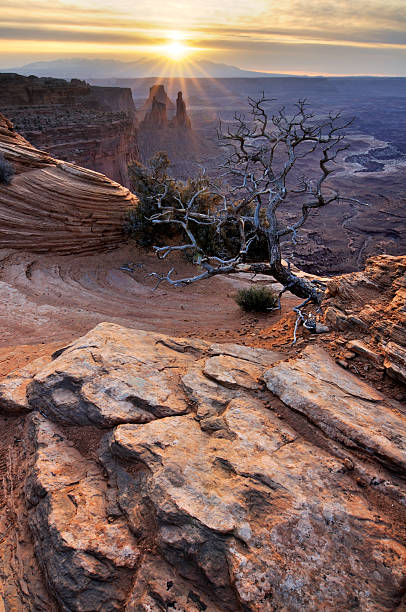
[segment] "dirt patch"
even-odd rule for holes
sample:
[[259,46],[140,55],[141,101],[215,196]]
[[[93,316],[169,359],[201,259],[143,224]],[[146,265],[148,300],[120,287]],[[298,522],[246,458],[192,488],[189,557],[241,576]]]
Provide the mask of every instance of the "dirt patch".
[[79,451],[81,455],[90,460],[97,460],[100,443],[104,435],[106,435],[107,430],[101,430],[91,426],[64,426],[66,427],[61,427],[70,441],[74,444],[75,448]]
[[61,348],[61,342],[45,344],[45,343],[30,345],[21,345],[0,347],[0,377],[7,375],[10,372],[23,367],[28,363],[42,356],[50,355],[57,349]]

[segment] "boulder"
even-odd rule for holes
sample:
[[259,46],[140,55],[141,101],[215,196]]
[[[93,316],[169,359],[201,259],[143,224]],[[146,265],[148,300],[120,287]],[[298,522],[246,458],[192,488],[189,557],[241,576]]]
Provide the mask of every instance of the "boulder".
[[170,348],[165,343],[165,336],[137,330],[129,330],[113,324],[103,323],[70,346],[33,378],[27,390],[28,399],[31,406],[40,409],[44,414],[61,423],[83,425],[95,425],[99,427],[110,427],[115,424],[132,422],[143,423],[162,417],[187,413],[188,402],[180,387],[180,375],[188,364],[194,363],[195,355]]

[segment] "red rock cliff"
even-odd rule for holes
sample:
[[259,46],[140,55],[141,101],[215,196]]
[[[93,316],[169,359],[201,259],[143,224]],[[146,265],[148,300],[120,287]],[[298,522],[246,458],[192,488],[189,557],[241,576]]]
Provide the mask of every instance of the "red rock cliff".
[[93,87],[82,81],[73,79],[70,83],[61,79],[26,77],[14,74],[0,74],[0,111],[4,112],[14,123],[19,132],[36,146],[45,149],[57,157],[105,174],[124,185],[129,186],[127,166],[138,158],[137,129],[134,105],[130,89],[109,87]]

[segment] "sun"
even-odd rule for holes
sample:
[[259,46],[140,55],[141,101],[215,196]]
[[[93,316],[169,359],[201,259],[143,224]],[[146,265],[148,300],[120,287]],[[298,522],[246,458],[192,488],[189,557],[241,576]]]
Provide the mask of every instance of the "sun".
[[187,45],[182,41],[180,35],[175,32],[168,42],[168,44],[163,47],[163,54],[171,60],[178,61],[184,58],[187,54],[189,50]]

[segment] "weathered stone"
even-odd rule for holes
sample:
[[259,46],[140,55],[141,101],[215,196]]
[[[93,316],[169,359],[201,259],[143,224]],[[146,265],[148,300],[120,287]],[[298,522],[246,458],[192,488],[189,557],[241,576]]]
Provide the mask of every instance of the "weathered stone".
[[[406,372],[404,351],[406,356],[406,310],[405,306],[406,292],[406,256],[381,255],[367,259],[364,273],[356,272],[333,278],[329,283],[326,295],[326,318],[334,328],[351,334],[350,340],[354,345],[349,345],[349,349],[371,361],[378,370],[383,369],[381,356],[385,351],[385,347],[389,347],[385,359],[385,366],[389,375],[399,382],[405,383]],[[353,337],[359,333],[358,339]],[[399,349],[391,349],[397,345]]]
[[33,535],[36,554],[54,594],[63,611],[105,611],[122,610],[130,585],[131,571],[136,567],[139,557],[139,549],[123,518],[119,518],[112,523],[108,521],[106,510],[106,482],[98,465],[82,457],[66,438],[63,432],[40,415],[36,414],[31,417],[30,438],[35,449],[33,466],[26,488],[26,494],[29,505],[30,525]]
[[371,349],[368,345],[363,342],[359,340],[353,340],[348,342],[347,346],[349,350],[370,360],[374,363],[378,365],[382,364],[382,356],[377,353]]
[[302,353],[302,358],[294,359],[275,365],[265,373],[264,378],[269,389],[278,396],[290,407],[304,414],[330,437],[338,440],[351,447],[357,448],[375,456],[379,460],[397,470],[406,471],[406,419],[395,413],[381,394],[349,373],[344,373],[322,349],[308,346]]
[[325,316],[325,321],[331,325],[335,329],[342,331],[346,330],[351,325],[348,320],[348,317],[342,312],[338,309],[330,306],[326,309]]
[[260,380],[263,372],[263,368],[258,367],[247,361],[225,355],[221,355],[207,359],[203,371],[206,376],[226,387],[237,389],[239,387],[253,390],[261,388]]
[[128,599],[124,612],[159,612],[172,609],[182,612],[222,612],[223,608],[217,606],[207,592],[185,580],[167,563],[158,557],[147,556],[143,561]]
[[229,343],[219,344],[216,343],[211,345],[209,349],[209,354],[214,356],[221,355],[228,355],[228,356],[249,361],[258,365],[269,366],[283,358],[282,353],[275,351],[243,346]]
[[4,414],[17,414],[27,412],[31,410],[26,397],[26,390],[27,386],[38,372],[50,362],[51,358],[47,356],[36,359],[25,366],[8,374],[0,382],[0,412]]
[[234,389],[221,386],[203,374],[203,370],[206,364],[206,360],[197,361],[194,366],[189,368],[187,372],[182,378],[182,382],[185,392],[196,408],[196,415],[198,419],[202,419],[215,416],[223,411],[230,400],[241,395],[245,392],[239,388]]
[[166,336],[141,331],[129,330],[113,324],[103,323],[74,343],[37,375],[27,389],[30,406],[38,408],[53,419],[63,423],[86,425],[91,424],[101,427],[108,427],[121,422],[147,422],[160,417],[186,413],[188,409],[187,399],[183,394],[177,382],[177,372],[181,373],[186,366],[195,360],[194,354],[184,353],[165,345]]
[[384,366],[388,374],[394,378],[398,380],[404,384],[406,384],[406,349],[390,341],[385,348],[385,357]]
[[315,333],[320,334],[328,333],[330,331],[329,327],[318,322],[316,322]]
[[[382,395],[333,363],[321,349],[307,348],[301,357],[284,363],[275,353],[231,345],[209,345],[205,342],[125,329],[106,322],[62,350],[35,375],[28,392],[29,406],[41,411],[28,416],[29,436],[23,442],[29,466],[25,484],[27,513],[36,555],[47,585],[62,612],[159,612],[172,609],[188,612],[258,612],[365,609],[391,612],[398,605],[404,590],[405,547],[401,544],[399,526],[394,524],[394,509],[381,498],[377,507],[367,488],[404,504],[405,493],[399,473],[406,467],[406,423],[397,404],[387,404]],[[312,443],[315,427],[305,424],[305,437],[300,434],[302,419],[287,409],[268,410],[272,397],[263,385],[263,379],[287,404],[304,415],[334,440],[334,444],[318,431]],[[34,608],[56,610],[29,595],[42,578],[23,587]],[[148,422],[125,422],[140,416],[133,408],[144,411]],[[5,594],[6,607],[11,607],[15,586]],[[92,426],[115,427],[105,433]],[[64,423],[60,429],[52,420]]]
[[[357,606],[367,608],[372,600],[377,609],[390,610],[399,593],[406,556],[405,548],[387,537],[382,523],[370,509],[360,493],[352,487],[344,463],[329,456],[322,450],[305,441],[258,402],[234,399],[222,415],[235,437],[231,440],[214,437],[204,432],[190,415],[167,418],[143,425],[120,425],[114,430],[111,441],[112,452],[125,465],[144,466],[143,479],[139,480],[144,504],[155,511],[157,545],[165,560],[186,580],[198,585],[224,610],[241,610],[241,605],[248,611],[351,609],[355,605],[353,583],[357,584]],[[156,568],[147,577],[141,569],[142,583],[136,583],[131,609],[155,610],[154,595],[159,586],[148,590],[145,583],[156,585]],[[139,496],[135,495],[134,503],[139,505]]]

